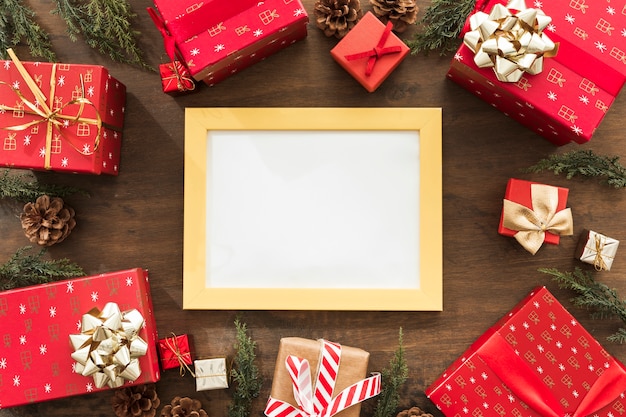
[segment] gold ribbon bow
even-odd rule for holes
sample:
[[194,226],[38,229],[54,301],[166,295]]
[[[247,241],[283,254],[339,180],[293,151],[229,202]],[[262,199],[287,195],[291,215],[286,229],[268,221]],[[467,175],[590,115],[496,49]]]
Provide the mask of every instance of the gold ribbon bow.
[[534,255],[542,245],[545,239],[545,233],[549,232],[558,235],[573,235],[573,222],[571,209],[567,208],[557,212],[558,200],[558,187],[541,184],[531,184],[531,193],[532,209],[507,199],[503,199],[503,227],[517,231],[514,237],[525,249]]
[[[559,47],[542,31],[552,22],[551,18],[538,9],[527,8],[524,0],[511,0],[506,7],[501,4],[496,4],[489,14],[478,12],[470,17],[470,31],[464,35],[464,43],[475,53],[474,61],[478,67],[485,68],[492,67],[499,81],[508,82],[518,82],[525,72],[534,75],[540,73],[543,69],[543,58],[555,56]],[[514,16],[509,9],[518,11]]]
[[[59,108],[54,109],[54,102],[56,82],[56,74],[57,64],[53,64],[50,79],[50,88],[49,99],[45,96],[37,84],[19,60],[12,49],[8,49],[7,51],[16,68],[34,97],[34,103],[27,99],[19,89],[5,82],[0,82],[1,85],[7,85],[17,95],[19,99],[28,109],[20,109],[0,104],[0,110],[7,111],[23,111],[28,114],[40,117],[25,124],[1,128],[10,131],[22,131],[32,126],[43,123],[47,125],[46,135],[44,165],[45,169],[51,169],[51,157],[53,130],[57,129],[60,134],[76,151],[84,155],[92,155],[99,145],[100,133],[103,125],[101,118],[95,105],[83,96],[72,100]],[[93,150],[84,150],[80,149],[67,139],[62,129],[77,123],[84,123],[97,126],[97,132],[94,142]],[[92,106],[96,111],[96,119],[81,117],[86,106]],[[66,115],[61,113],[68,107],[73,105],[79,105],[76,115]]]
[[594,267],[597,271],[608,270],[608,267],[605,262],[603,257],[604,245],[604,241],[600,235],[596,233],[595,238],[595,250]]

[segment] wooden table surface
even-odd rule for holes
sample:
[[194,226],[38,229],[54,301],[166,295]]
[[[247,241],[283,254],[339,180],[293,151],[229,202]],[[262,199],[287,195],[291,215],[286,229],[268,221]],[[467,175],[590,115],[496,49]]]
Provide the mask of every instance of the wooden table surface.
[[[620,240],[626,239],[626,203],[624,193],[593,181],[570,179],[550,173],[526,174],[521,170],[552,154],[578,149],[593,149],[597,154],[620,155],[625,147],[623,121],[626,116],[626,95],[619,96],[589,144],[556,147],[445,78],[451,57],[436,54],[409,56],[375,93],[369,93],[331,59],[329,51],[337,43],[310,24],[307,38],[211,88],[203,85],[196,94],[173,98],[162,93],[158,74],[111,62],[81,43],[71,43],[59,18],[48,13],[53,3],[30,1],[42,26],[49,31],[60,62],[101,64],[128,87],[120,176],[116,177],[44,173],[35,174],[40,181],[87,188],[92,197],[75,196],[65,199],[76,209],[78,225],[66,241],[49,249],[50,258],[67,257],[82,266],[89,275],[134,267],[149,268],[158,333],[163,336],[171,332],[192,334],[197,357],[232,356],[235,333],[233,322],[240,315],[257,344],[258,363],[265,382],[252,414],[260,417],[269,394],[279,338],[289,336],[324,338],[370,351],[370,372],[386,367],[397,345],[398,328],[402,326],[410,376],[402,391],[401,408],[417,405],[437,415],[441,415],[423,393],[425,388],[475,339],[536,286],[547,285],[574,316],[618,358],[626,360],[624,348],[604,341],[621,324],[613,320],[595,321],[568,301],[572,293],[560,289],[537,268],[554,267],[567,272],[584,265],[572,257],[581,230],[588,227]],[[188,107],[441,107],[443,111],[443,229],[444,312],[228,311],[183,311],[182,306],[184,108]],[[574,212],[574,236],[563,237],[559,246],[546,245],[533,257],[513,239],[496,234],[506,182],[511,176],[571,188],[568,204]],[[0,416],[57,416],[114,415],[110,403],[111,391],[2,410]],[[157,388],[163,405],[178,395],[199,398],[211,417],[225,417],[232,390],[196,392],[193,377],[180,378],[176,370],[164,372]],[[149,63],[155,66],[164,61],[162,39],[145,11],[150,0],[132,0],[132,6],[138,15],[133,26],[141,32],[139,41]],[[12,201],[2,201],[0,231],[4,243],[0,248],[0,259],[7,259],[18,248],[28,244],[17,218],[22,206]],[[620,249],[611,271],[598,274],[599,279],[626,295],[626,261]],[[361,415],[371,416],[373,401],[365,405]],[[307,12],[312,16],[314,0],[304,0]],[[24,61],[30,58],[26,47],[17,48]],[[430,1],[418,0],[422,15]],[[416,27],[400,36],[411,40]]]

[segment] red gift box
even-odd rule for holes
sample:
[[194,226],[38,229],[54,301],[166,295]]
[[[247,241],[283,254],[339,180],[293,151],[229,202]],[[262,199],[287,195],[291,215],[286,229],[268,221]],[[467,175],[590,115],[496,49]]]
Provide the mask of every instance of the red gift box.
[[[536,246],[534,252],[524,245],[534,238],[533,234],[544,232],[541,241],[552,244],[558,245],[560,241],[560,235],[572,235],[572,226],[571,210],[566,207],[569,189],[561,187],[556,187],[518,179],[510,178],[507,184],[498,230],[499,234],[510,237],[514,237],[533,254],[540,248]],[[535,222],[528,225],[530,229],[515,229],[505,227],[509,221],[504,217],[511,206],[511,213],[525,217],[531,217]],[[533,213],[519,213],[519,206],[512,206],[512,202],[527,208]],[[525,231],[532,236],[524,235]],[[545,224],[539,224],[542,220]]]
[[188,335],[173,335],[172,336],[159,340],[158,347],[161,365],[163,370],[175,368],[180,368],[183,375],[187,367],[184,365],[191,365],[193,362],[190,350],[190,345]]
[[70,336],[80,334],[84,316],[93,308],[103,309],[108,302],[116,303],[122,311],[136,310],[143,316],[144,324],[137,335],[147,343],[147,352],[138,359],[141,373],[133,383],[140,384],[159,381],[160,375],[156,344],[158,340],[151,301],[147,271],[140,269],[130,269],[121,271],[0,292],[0,314],[3,318],[2,332],[3,348],[0,354],[0,404],[3,408],[104,390],[110,387],[97,388],[94,378],[79,373],[79,365],[71,356],[75,351],[70,342]]
[[177,95],[188,92],[193,91],[196,87],[195,83],[188,70],[180,61],[175,60],[171,62],[159,65],[159,71],[161,76],[163,92],[173,95]]
[[372,12],[367,12],[357,24],[331,51],[331,56],[364,87],[370,92],[375,91],[391,73],[405,58],[410,51],[407,45],[391,31],[393,24],[384,25]]
[[0,124],[2,143],[0,150],[0,165],[13,168],[22,168],[90,174],[118,175],[126,96],[125,86],[110,75],[107,69],[101,66],[89,65],[34,62],[20,62],[11,51],[12,60],[1,61],[0,78]]
[[156,22],[165,38],[166,46],[174,44],[195,79],[202,80],[208,85],[212,85],[297,41],[306,38],[307,31],[308,16],[300,0],[272,0],[258,1],[254,0],[224,1],[206,1],[202,2],[184,1],[154,0],[154,3],[161,17],[161,22]]
[[559,417],[564,416],[581,417],[590,415],[601,416],[621,415],[625,410],[623,397],[626,386],[626,368],[603,348],[553,296],[544,286],[536,289],[476,341],[431,385],[426,390],[426,394],[446,416],[506,416]]
[[[558,55],[543,60],[543,71],[535,75],[524,74],[519,81],[514,83],[500,82],[491,68],[479,68],[474,61],[474,54],[468,46],[462,44],[452,61],[448,77],[493,106],[550,141],[556,145],[563,145],[571,142],[584,143],[590,140],[626,80],[626,38],[619,33],[624,31],[622,6],[595,3],[584,0],[550,0],[541,2],[541,10],[553,20],[544,31],[552,41],[559,43]],[[501,0],[485,2],[484,12],[488,14],[495,4],[507,4]]]

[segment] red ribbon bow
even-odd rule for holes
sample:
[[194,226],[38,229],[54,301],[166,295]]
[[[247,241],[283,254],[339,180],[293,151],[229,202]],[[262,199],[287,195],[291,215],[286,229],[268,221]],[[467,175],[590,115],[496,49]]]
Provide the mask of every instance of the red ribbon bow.
[[393,25],[391,21],[389,21],[386,26],[377,45],[373,48],[367,51],[354,54],[346,55],[345,58],[349,61],[368,57],[365,75],[370,76],[376,63],[379,58],[385,55],[401,52],[402,49],[399,45],[387,47],[384,46],[391,32]]

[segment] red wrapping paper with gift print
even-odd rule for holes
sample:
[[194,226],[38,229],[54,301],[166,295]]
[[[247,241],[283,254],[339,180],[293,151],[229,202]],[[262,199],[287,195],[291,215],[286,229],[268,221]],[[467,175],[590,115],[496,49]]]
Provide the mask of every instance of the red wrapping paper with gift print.
[[588,416],[609,417],[623,414],[626,409],[624,394],[626,390],[626,368],[603,348],[558,301],[544,286],[536,289],[476,341],[426,390],[426,394],[446,416],[486,416],[579,417]]
[[34,62],[21,62],[13,55],[14,59],[0,62],[0,165],[5,167],[90,174],[101,174],[118,175],[120,155],[126,96],[125,85],[111,76],[105,67],[90,65]]
[[5,408],[29,403],[38,402],[110,389],[107,384],[99,388],[96,382],[99,372],[86,377],[79,373],[82,368],[72,356],[77,356],[70,340],[80,336],[86,314],[95,308],[103,311],[108,303],[114,303],[126,314],[123,325],[128,322],[130,314],[141,314],[144,322],[136,336],[145,342],[147,349],[138,359],[139,374],[134,381],[123,380],[123,385],[156,382],[160,379],[159,364],[156,348],[158,338],[154,319],[147,271],[138,268],[0,292],[0,316],[3,322],[1,333],[2,345],[0,352],[0,407]]
[[[527,8],[538,8],[553,20],[544,31],[559,47],[557,55],[543,60],[544,68],[538,75],[524,74],[518,82],[510,83],[498,81],[491,68],[479,68],[474,62],[474,53],[466,44],[459,47],[447,76],[493,106],[557,145],[563,145],[571,142],[584,143],[590,140],[618,94],[626,79],[626,18],[623,1],[617,3],[591,2],[587,0],[558,0],[536,1],[526,0]],[[502,0],[480,2],[485,13],[489,13],[495,4],[508,4]]]

